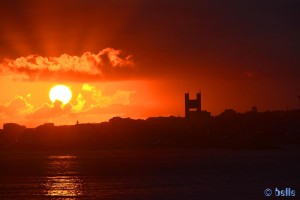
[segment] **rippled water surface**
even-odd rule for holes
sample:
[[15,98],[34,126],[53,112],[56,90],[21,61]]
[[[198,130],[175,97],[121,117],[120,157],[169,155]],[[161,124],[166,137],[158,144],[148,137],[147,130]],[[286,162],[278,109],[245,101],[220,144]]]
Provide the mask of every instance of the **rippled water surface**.
[[103,151],[71,152],[0,152],[0,199],[108,199],[112,200],[119,199],[202,199],[265,199],[263,192],[266,187],[292,187],[300,192],[300,173],[299,150],[257,150],[245,151],[186,149],[168,149],[164,150],[137,150]]

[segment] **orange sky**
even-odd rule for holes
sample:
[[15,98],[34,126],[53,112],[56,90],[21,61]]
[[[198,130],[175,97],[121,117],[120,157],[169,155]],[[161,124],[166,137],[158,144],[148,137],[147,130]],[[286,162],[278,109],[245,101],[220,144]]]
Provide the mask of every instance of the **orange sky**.
[[[70,1],[4,0],[0,7],[0,20],[1,24],[0,39],[0,85],[2,93],[0,97],[0,123],[15,122],[31,127],[47,122],[58,124],[75,124],[77,120],[81,122],[99,122],[107,120],[114,116],[137,118],[146,118],[152,116],[183,116],[184,111],[183,102],[184,93],[189,91],[193,98],[196,92],[202,91],[202,107],[216,115],[228,107],[243,112],[256,105],[260,111],[293,109],[297,108],[300,82],[299,59],[299,29],[297,23],[300,15],[294,8],[298,5],[297,1],[278,2],[270,1],[234,1],[225,3],[221,0],[203,1],[192,0],[188,2],[178,0],[170,1],[154,0],[110,1],[78,0]],[[63,84],[69,86],[74,94],[68,106],[53,105],[49,98],[49,91],[55,84]]]

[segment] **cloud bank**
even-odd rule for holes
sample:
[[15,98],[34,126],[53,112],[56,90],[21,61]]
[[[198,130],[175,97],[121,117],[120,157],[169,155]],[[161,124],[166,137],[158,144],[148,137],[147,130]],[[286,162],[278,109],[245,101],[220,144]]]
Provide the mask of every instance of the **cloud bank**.
[[16,122],[22,124],[26,124],[32,127],[42,124],[48,121],[58,124],[74,124],[76,120],[83,122],[98,122],[107,120],[114,116],[122,116],[125,111],[119,108],[126,108],[131,106],[130,97],[136,91],[118,90],[114,91],[111,95],[103,94],[102,90],[98,89],[94,86],[89,84],[83,84],[81,90],[76,95],[73,102],[71,102],[65,105],[58,101],[51,103],[43,103],[43,104],[34,106],[31,102],[31,95],[24,96],[16,96],[8,102],[4,104],[0,104],[0,123]]
[[2,70],[0,71],[2,75],[13,75],[15,79],[29,81],[61,80],[78,81],[94,81],[117,80],[123,79],[128,76],[134,67],[134,63],[132,59],[132,54],[123,58],[121,56],[121,50],[117,50],[112,48],[105,48],[97,54],[94,54],[90,52],[86,52],[80,56],[72,56],[67,54],[63,54],[58,57],[45,57],[37,55],[30,55],[26,57],[20,57],[14,60],[6,58],[1,65]]

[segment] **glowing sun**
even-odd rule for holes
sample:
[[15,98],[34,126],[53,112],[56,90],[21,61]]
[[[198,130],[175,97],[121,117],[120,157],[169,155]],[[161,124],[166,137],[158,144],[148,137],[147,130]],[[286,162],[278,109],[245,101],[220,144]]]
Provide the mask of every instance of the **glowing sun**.
[[71,99],[72,97],[72,93],[69,87],[68,87],[64,85],[56,85],[50,89],[49,96],[50,99],[53,103],[58,100],[59,101],[63,103],[64,105],[68,103]]

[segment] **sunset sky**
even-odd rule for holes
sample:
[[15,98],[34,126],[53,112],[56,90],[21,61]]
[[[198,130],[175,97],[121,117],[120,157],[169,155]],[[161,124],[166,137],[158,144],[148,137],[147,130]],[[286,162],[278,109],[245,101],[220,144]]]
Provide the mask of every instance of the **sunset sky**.
[[[81,123],[106,121],[114,116],[137,118],[146,118],[152,116],[184,116],[184,93],[189,91],[194,98],[196,92],[202,91],[202,108],[216,115],[229,108],[242,112],[250,110],[252,106],[257,106],[259,111],[292,109],[299,108],[300,82],[299,48],[300,42],[299,10],[300,4],[299,0],[202,0],[82,0],[2,0],[0,6],[0,124],[13,122],[32,127],[48,122],[53,122],[58,125],[63,124],[75,124],[77,120]],[[49,99],[49,90],[58,83],[68,86],[73,94],[71,101],[66,106],[58,102],[54,103]]]

